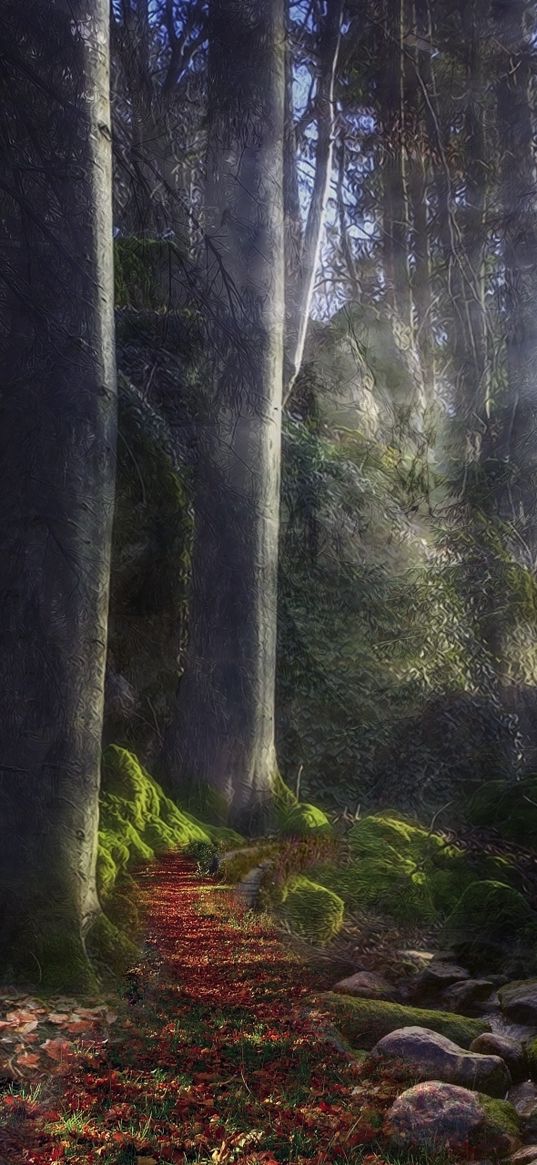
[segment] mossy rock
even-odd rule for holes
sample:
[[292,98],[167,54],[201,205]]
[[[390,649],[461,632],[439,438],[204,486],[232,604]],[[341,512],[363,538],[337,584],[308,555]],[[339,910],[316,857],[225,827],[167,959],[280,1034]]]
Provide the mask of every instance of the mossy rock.
[[282,814],[279,832],[284,836],[306,837],[314,833],[328,834],[333,832],[331,822],[325,813],[317,807],[308,803],[299,803]]
[[296,933],[307,939],[324,944],[330,941],[342,928],[344,917],[344,902],[337,894],[301,875],[296,875],[290,878],[283,889],[280,913]]
[[477,879],[509,877],[510,865],[501,859],[487,858],[470,862],[460,848],[446,843],[442,837],[394,813],[389,813],[366,816],[354,825],[347,836],[352,860],[341,867],[322,862],[315,868],[311,876],[341,896],[349,908],[375,910],[403,923],[409,922],[427,924],[446,917],[451,912],[465,890]]
[[477,1019],[471,1019],[452,1013],[413,1007],[385,1001],[356,998],[329,992],[323,995],[323,999],[334,1013],[336,1026],[354,1047],[370,1049],[384,1036],[400,1028],[411,1026],[424,1027],[440,1033],[464,1048],[469,1048],[472,1041],[484,1032],[490,1030],[487,1024]]
[[473,969],[495,969],[505,965],[506,958],[510,968],[536,966],[535,950],[537,943],[537,916],[525,899],[516,889],[498,881],[474,882],[468,886],[445,923],[443,930],[443,939]]
[[478,1093],[479,1099],[486,1116],[487,1127],[490,1133],[496,1131],[501,1134],[506,1134],[516,1141],[520,1138],[521,1130],[521,1122],[515,1108],[509,1101],[490,1097],[482,1093]]

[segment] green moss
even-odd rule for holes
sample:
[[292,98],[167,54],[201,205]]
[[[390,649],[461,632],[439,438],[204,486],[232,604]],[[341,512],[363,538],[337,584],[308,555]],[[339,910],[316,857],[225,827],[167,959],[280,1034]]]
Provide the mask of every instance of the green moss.
[[342,899],[332,891],[299,874],[289,879],[283,890],[282,901],[280,909],[282,917],[287,921],[296,933],[316,942],[326,943],[337,934],[343,925],[344,913],[344,904]]
[[134,865],[174,848],[184,848],[195,841],[221,846],[243,842],[240,835],[225,827],[205,826],[190,813],[184,812],[165,794],[160,786],[143,767],[132,753],[117,746],[110,746],[103,755],[98,863],[97,868],[98,890],[102,901],[106,902],[113,890],[118,876]]
[[533,1038],[526,1043],[525,1048],[529,1072],[530,1076],[534,1081],[537,1080],[537,1038]]
[[332,833],[332,826],[326,814],[314,805],[307,803],[299,803],[282,812],[280,822],[280,833],[284,836],[290,836],[305,837],[312,833]]
[[466,889],[477,879],[507,877],[510,868],[508,863],[500,859],[484,858],[479,862],[470,862],[460,848],[446,844],[444,838],[392,812],[364,817],[352,827],[348,835],[351,859],[346,865],[336,866],[326,863],[318,865],[312,873],[314,879],[340,895],[350,909],[372,909],[388,915],[400,922],[430,923],[449,914]]
[[357,1048],[371,1048],[385,1035],[404,1026],[422,1026],[442,1034],[462,1047],[468,1048],[473,1039],[489,1029],[487,1024],[452,1013],[418,1008],[379,1000],[359,999],[328,992],[323,995],[323,999],[334,1012],[336,1024],[344,1036]]
[[279,851],[278,843],[268,842],[245,848],[236,853],[220,865],[220,874],[226,882],[235,884],[239,882],[249,871],[267,859],[276,859]]
[[508,1101],[489,1097],[479,1092],[479,1099],[486,1116],[488,1129],[508,1134],[514,1138],[519,1138],[521,1129],[520,1119],[513,1105]]
[[125,933],[108,918],[105,913],[100,913],[88,934],[86,940],[86,949],[92,962],[100,973],[101,978],[108,979],[124,973],[138,961],[139,953],[137,946],[127,937]]
[[535,960],[534,950],[537,939],[537,917],[521,894],[512,887],[497,881],[490,880],[479,882],[473,882],[464,892],[443,926],[443,940],[452,947],[474,968],[484,967],[495,968],[504,963],[506,956],[511,965],[530,965],[531,959]]

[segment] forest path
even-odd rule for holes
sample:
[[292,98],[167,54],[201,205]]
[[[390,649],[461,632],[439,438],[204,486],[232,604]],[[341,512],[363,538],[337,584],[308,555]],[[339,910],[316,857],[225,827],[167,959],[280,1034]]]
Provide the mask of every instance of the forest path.
[[192,862],[175,853],[143,868],[137,881],[148,924],[143,958],[128,978],[128,992],[108,1044],[86,1048],[62,1079],[61,1092],[21,1102],[12,1096],[0,1119],[3,1123],[6,1165],[49,1165],[56,1160],[78,1165],[177,1165],[193,1162],[214,1165],[277,1165],[284,1162],[315,1165],[341,1158],[355,1162],[362,1159],[361,1145],[373,1147],[382,1112],[394,1098],[394,1084],[365,1076],[359,1062],[346,1057],[321,1034],[329,1019],[318,993],[327,986],[285,946],[263,918],[244,912],[231,889],[197,877]]

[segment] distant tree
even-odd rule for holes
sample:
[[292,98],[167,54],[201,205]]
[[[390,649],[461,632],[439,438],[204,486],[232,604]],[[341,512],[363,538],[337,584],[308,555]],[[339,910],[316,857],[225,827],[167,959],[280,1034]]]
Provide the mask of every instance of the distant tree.
[[115,456],[116,399],[113,308],[108,26],[107,0],[36,0],[28,6],[9,0],[2,11],[1,81],[2,96],[0,206],[1,226],[0,317],[3,355],[0,442],[3,490],[0,524],[0,953],[0,975],[74,989],[91,981],[84,940],[99,912],[95,882],[100,757]]

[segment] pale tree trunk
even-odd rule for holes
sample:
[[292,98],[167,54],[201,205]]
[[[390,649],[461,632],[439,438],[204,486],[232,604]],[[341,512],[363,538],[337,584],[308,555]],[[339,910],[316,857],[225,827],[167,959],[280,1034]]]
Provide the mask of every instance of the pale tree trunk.
[[384,269],[388,305],[406,328],[411,328],[411,301],[408,259],[409,243],[408,184],[405,148],[405,63],[403,46],[405,0],[384,0],[384,22],[386,41],[386,53],[382,81],[382,124],[384,139],[384,159],[382,171],[384,252]]
[[193,805],[217,799],[221,814],[244,831],[259,830],[269,808],[276,765],[274,742],[274,705],[284,297],[283,160],[284,118],[284,0],[212,0],[209,11],[209,105],[207,187],[210,278],[220,290],[219,319],[212,324],[211,347],[212,382],[200,424],[189,641],[185,670],[164,755],[164,776],[176,795]]
[[80,988],[92,981],[84,939],[99,910],[95,881],[100,756],[115,455],[116,400],[113,319],[111,176],[108,79],[108,5],[106,0],[37,0],[28,8],[14,0],[4,5],[1,80],[4,113],[1,134],[0,212],[2,221],[0,303],[3,344],[0,443],[3,495],[0,517],[0,830],[0,976],[40,983],[44,987]]
[[323,235],[332,174],[335,120],[335,80],[340,47],[343,12],[343,0],[327,0],[326,24],[322,31],[318,88],[316,97],[317,119],[317,137],[313,188],[305,228],[299,275],[287,290],[287,310],[288,326],[286,339],[284,404],[290,399],[302,363]]
[[[424,95],[419,83],[425,84],[428,66],[428,51],[420,50],[419,46],[408,50],[406,76],[409,113],[409,138],[408,183],[409,207],[412,225],[412,241],[414,265],[411,289],[416,345],[419,356],[425,393],[425,404],[430,407],[436,401],[434,345],[433,327],[434,323],[428,203],[429,169],[427,154],[426,118],[424,108]],[[430,23],[426,4],[421,0],[408,0],[407,12],[409,28],[414,29],[417,37],[430,42],[431,34]]]
[[506,333],[508,397],[500,454],[513,465],[508,502],[504,512],[517,523],[520,534],[526,537],[530,563],[534,566],[537,560],[537,520],[535,507],[537,402],[537,221],[535,206],[537,175],[534,143],[535,127],[533,122],[530,90],[534,78],[532,61],[533,47],[526,24],[530,7],[525,0],[512,0],[498,7],[496,28],[499,51],[499,81],[497,87],[497,118],[499,134],[502,199],[502,228],[507,308]]

